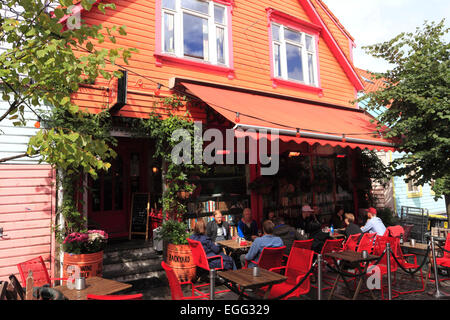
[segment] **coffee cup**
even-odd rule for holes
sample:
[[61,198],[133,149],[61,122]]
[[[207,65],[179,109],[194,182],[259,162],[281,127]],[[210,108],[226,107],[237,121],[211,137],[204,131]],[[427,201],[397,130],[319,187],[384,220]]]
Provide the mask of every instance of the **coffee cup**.
[[254,267],[253,270],[253,276],[257,277],[261,274],[260,273],[259,267]]
[[362,258],[366,259],[367,257],[368,259],[368,254],[367,250],[363,250],[362,253]]
[[410,243],[412,244],[410,245],[414,247],[415,245],[415,239],[411,239]]

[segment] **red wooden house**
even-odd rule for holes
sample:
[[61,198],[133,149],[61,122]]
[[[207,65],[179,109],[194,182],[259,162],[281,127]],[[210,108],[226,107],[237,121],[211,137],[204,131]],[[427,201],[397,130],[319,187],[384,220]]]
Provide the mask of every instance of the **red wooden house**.
[[[127,70],[126,104],[117,106],[117,82],[98,79],[95,84],[84,86],[73,98],[74,102],[94,113],[108,108],[119,124],[112,134],[118,137],[118,158],[114,160],[110,172],[91,184],[93,191],[85,195],[88,200],[85,212],[91,222],[109,232],[112,237],[128,237],[132,192],[149,192],[154,200],[161,191],[160,165],[152,158],[152,141],[134,138],[119,123],[124,118],[147,118],[152,111],[165,116],[169,110],[162,104],[153,105],[162,97],[173,94],[190,96],[192,100],[178,111],[181,115],[187,110],[192,121],[202,121],[204,128],[255,130],[254,140],[263,129],[279,129],[280,171],[275,175],[269,176],[271,189],[267,193],[250,188],[249,184],[261,174],[261,164],[215,165],[208,177],[200,177],[201,193],[188,207],[194,218],[206,215],[214,207],[225,211],[249,205],[257,222],[269,209],[294,221],[304,203],[321,208],[322,218],[326,222],[336,205],[344,205],[347,211],[358,213],[361,199],[357,185],[360,153],[362,149],[393,150],[393,145],[376,133],[375,126],[353,101],[364,86],[352,62],[354,40],[321,0],[129,0],[125,1],[113,0],[117,8],[104,14],[95,8],[89,12],[81,10],[81,16],[86,22],[105,26],[126,25],[128,35],[117,39],[117,46],[138,48],[127,66],[119,61],[114,68]],[[214,201],[213,207],[205,208],[208,201]]]

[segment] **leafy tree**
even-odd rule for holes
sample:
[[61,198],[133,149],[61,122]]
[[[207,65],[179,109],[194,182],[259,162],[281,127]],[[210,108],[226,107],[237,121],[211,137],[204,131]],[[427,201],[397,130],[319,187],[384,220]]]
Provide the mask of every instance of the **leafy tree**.
[[394,67],[386,72],[374,74],[375,78],[385,80],[385,86],[375,92],[367,93],[359,99],[367,101],[367,109],[376,110],[383,106],[387,107],[384,113],[378,116],[379,129],[385,133],[385,137],[394,138],[398,145],[400,151],[405,151],[405,155],[401,158],[393,161],[391,171],[393,175],[407,176],[406,181],[414,180],[418,184],[431,183],[436,194],[435,198],[445,195],[447,206],[447,212],[450,212],[450,147],[449,66],[450,44],[443,39],[448,33],[448,29],[445,25],[445,19],[438,23],[432,22],[425,22],[422,28],[417,27],[415,33],[402,33],[390,40],[385,42],[365,47],[366,51],[375,57],[384,59]]
[[[77,175],[87,173],[96,178],[99,170],[107,170],[111,165],[106,161],[115,154],[111,147],[114,142],[110,137],[107,125],[109,117],[107,111],[97,115],[87,114],[71,101],[71,95],[79,90],[80,84],[93,84],[100,76],[107,80],[121,75],[115,66],[116,59],[120,59],[127,63],[134,49],[114,48],[109,49],[99,48],[98,44],[106,42],[116,43],[116,34],[126,35],[125,26],[105,28],[100,25],[90,25],[72,19],[78,17],[73,15],[65,23],[60,19],[72,14],[73,0],[50,1],[46,0],[0,0],[0,11],[5,13],[0,18],[0,40],[7,49],[0,54],[0,79],[2,87],[2,99],[9,103],[9,107],[0,117],[0,121],[9,118],[18,126],[25,125],[24,111],[27,107],[43,120],[43,128],[30,140],[27,152],[16,157],[40,154],[42,160],[62,170],[68,178],[64,186],[66,187],[65,204],[60,212],[67,212],[66,223],[67,231],[78,231],[82,224],[82,220],[73,202],[73,190],[68,186],[76,180]],[[96,0],[81,0],[80,4],[87,11],[91,10]],[[101,4],[96,5],[101,12],[106,13],[106,9],[115,9],[115,4]],[[52,108],[51,113],[40,113],[38,109],[40,105],[46,105]],[[0,163],[12,158],[0,159]],[[40,127],[40,122],[35,125]]]

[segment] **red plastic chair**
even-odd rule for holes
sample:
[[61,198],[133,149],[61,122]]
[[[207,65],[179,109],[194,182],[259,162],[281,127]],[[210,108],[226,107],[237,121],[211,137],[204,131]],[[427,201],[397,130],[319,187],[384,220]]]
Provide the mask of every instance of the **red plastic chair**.
[[[211,256],[207,257],[201,242],[188,238],[187,240],[192,253],[193,259],[196,266],[205,270],[210,271],[209,260],[214,259],[220,259],[221,263],[221,268],[216,268],[216,270],[223,270],[223,257],[220,255]],[[231,291],[228,289],[215,292],[217,294]],[[197,288],[207,286],[209,286],[209,283],[205,284],[199,285],[195,287]]]
[[359,243],[358,247],[357,252],[362,252],[365,250],[370,254],[373,252],[374,242],[377,235],[376,233],[364,233]]
[[[163,260],[161,264],[166,273],[167,278],[170,286],[172,300],[179,300],[202,299],[208,299],[209,295],[204,293],[196,288],[200,286],[195,286],[191,281],[181,282],[178,279],[175,273],[171,267],[167,265]],[[191,284],[191,296],[184,296],[183,291],[181,286],[186,284]]]
[[336,240],[327,239],[324,244],[321,251],[321,254],[325,262],[326,260],[328,264],[333,265],[334,265],[334,263],[333,259],[325,256],[326,253],[337,252],[342,250],[343,244],[343,239],[334,239]]
[[[275,247],[277,248],[267,247],[263,248],[263,249],[257,262],[252,260],[250,261],[253,263],[257,265],[261,268],[269,270],[273,268],[280,267],[282,266],[282,261],[284,253],[286,246],[281,246],[283,247]],[[248,268],[248,261],[246,261],[244,268]]]
[[[419,264],[417,262],[417,256],[413,254],[403,254],[401,247],[398,244],[396,253],[395,254],[396,257],[401,266],[405,269],[412,270],[419,268]],[[425,283],[422,269],[420,269],[420,274],[421,284],[423,286],[419,289],[407,291],[400,291],[396,289],[395,291],[399,294],[405,294],[421,292],[425,291]],[[407,260],[407,259],[412,257],[413,258],[413,262]],[[412,277],[414,277],[413,274]],[[396,278],[396,273],[395,276]]]
[[[301,281],[309,271],[312,266],[314,251],[296,247],[292,247],[286,266],[279,267],[270,269],[270,271],[279,271],[284,270],[284,274],[288,279],[283,283],[274,285],[271,289],[269,298],[275,298],[289,291]],[[310,290],[311,287],[310,280],[311,273],[306,280],[292,293],[281,299],[285,300],[292,297],[298,297],[307,294]],[[266,286],[263,291],[269,289]]]
[[311,250],[312,246],[314,240],[313,239],[310,239],[306,240],[294,240],[291,250],[295,247],[295,248],[299,248]]
[[[294,240],[293,244],[292,245],[291,250],[292,252],[292,248],[301,248],[311,250],[314,239],[309,239],[307,240]],[[284,254],[283,256],[284,260],[283,262],[286,262],[288,259],[289,255]]]
[[201,242],[191,239],[187,239],[190,248],[193,256],[194,264],[198,267],[208,271],[210,270],[209,264],[209,260],[216,259],[220,259],[221,263],[221,268],[217,268],[217,270],[223,270],[223,260],[222,256],[218,255],[212,256],[207,257]]
[[[321,253],[323,260],[323,261],[327,263],[335,268],[339,268],[335,264],[333,259],[329,257],[326,257],[326,253],[337,252],[342,251],[343,243],[343,239],[327,239],[324,244],[322,248]],[[322,273],[324,278],[328,278],[329,279],[334,280],[335,277],[327,274],[326,269],[325,263],[323,263],[322,266],[323,273]],[[331,289],[332,283],[329,282],[324,279],[323,281],[329,285],[328,287],[323,286],[322,290],[326,290]]]
[[[442,267],[446,268],[450,268],[450,253],[449,253],[445,251],[450,251],[450,231],[447,235],[446,240],[444,247],[444,248],[443,255],[442,257],[437,257],[436,260],[436,265]],[[427,282],[429,279],[432,283],[436,280],[430,278],[431,273],[433,268],[429,268],[428,274],[427,277]],[[450,280],[450,278],[439,278],[439,282]]]
[[59,280],[66,281],[68,278],[50,278],[42,256],[39,257],[31,259],[21,263],[17,264],[18,269],[21,277],[23,287],[26,287],[26,281],[29,271],[32,271],[33,279],[33,287],[40,287],[46,284],[52,285],[52,281]]
[[383,236],[388,236],[396,238],[400,238],[402,234],[404,237],[405,232],[404,228],[400,225],[395,225],[397,226],[393,226],[387,227],[385,232]]
[[356,251],[358,246],[359,240],[360,236],[361,238],[361,233],[356,234],[350,235],[344,243],[342,249],[342,251],[348,251],[348,250],[352,251]]
[[87,294],[87,300],[142,300],[143,295],[141,294],[121,295],[101,295]]
[[[382,279],[383,275],[387,275],[387,255],[382,253],[385,251],[387,243],[390,243],[390,246],[393,253],[398,252],[399,240],[398,238],[382,236],[376,236],[375,243],[373,249],[373,254],[377,256],[383,256],[383,257],[376,266],[380,268],[381,282],[381,296],[384,301],[384,288]],[[394,258],[391,253],[390,261],[391,267],[391,272],[395,274],[397,270],[397,264]],[[394,290],[392,291],[393,295],[392,296],[393,298],[398,297],[398,292]]]

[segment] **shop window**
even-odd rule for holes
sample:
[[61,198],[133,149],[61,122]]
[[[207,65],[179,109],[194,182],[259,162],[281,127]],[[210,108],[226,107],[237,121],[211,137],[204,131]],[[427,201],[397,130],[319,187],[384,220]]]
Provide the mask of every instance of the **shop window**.
[[225,1],[218,1],[186,0],[161,0],[161,25],[157,27],[157,34],[160,29],[160,42],[157,46],[156,51],[157,56],[163,54],[159,58],[168,60],[171,56],[177,58],[187,59],[192,62],[202,62],[222,67],[229,67],[231,64],[231,45],[229,42],[230,24],[230,6],[224,5]]

